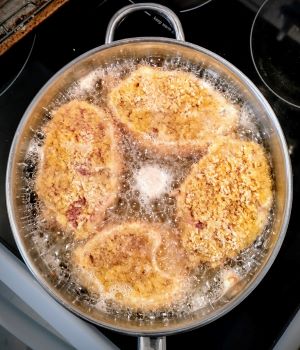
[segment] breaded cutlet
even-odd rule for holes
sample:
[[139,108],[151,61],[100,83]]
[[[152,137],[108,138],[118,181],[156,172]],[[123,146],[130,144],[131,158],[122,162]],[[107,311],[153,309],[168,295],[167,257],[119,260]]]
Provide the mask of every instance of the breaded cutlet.
[[272,183],[270,169],[266,154],[262,146],[252,141],[241,141],[228,139],[216,143],[210,147],[207,154],[198,162],[193,165],[190,172],[180,187],[177,196],[177,217],[182,233],[182,239],[183,245],[189,254],[190,259],[196,263],[208,263],[212,265],[222,264],[226,258],[234,258],[244,249],[250,246],[262,232],[268,220],[268,216],[273,202]]
[[239,108],[228,100],[218,91],[205,81],[188,72],[178,71],[169,71],[148,66],[140,66],[108,93],[108,105],[116,121],[128,132],[144,146],[154,148],[157,153],[176,153],[185,154],[195,150],[205,148],[218,136],[230,135],[235,132],[239,119]]
[[118,132],[114,127],[109,116],[103,110],[84,101],[75,100],[63,105],[53,112],[53,117],[44,127],[45,138],[37,173],[35,188],[42,205],[42,214],[46,220],[56,222],[62,229],[74,233],[75,239],[82,239],[88,237],[102,222],[106,208],[114,202],[119,187],[119,178],[122,168],[122,160],[118,146]]
[[83,245],[79,245],[73,253],[73,263],[77,272],[79,281],[91,292],[101,295],[101,299],[112,300],[122,307],[145,311],[156,310],[169,306],[181,300],[188,290],[187,270],[185,264],[186,258],[175,232],[157,225],[137,222],[130,222],[121,224],[108,226],[100,231]]

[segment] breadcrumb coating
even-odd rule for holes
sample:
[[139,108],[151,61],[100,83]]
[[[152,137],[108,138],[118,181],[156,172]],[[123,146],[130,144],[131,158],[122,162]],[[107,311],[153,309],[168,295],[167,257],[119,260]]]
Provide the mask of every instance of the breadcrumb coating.
[[74,263],[78,270],[78,276],[87,289],[96,293],[102,293],[119,304],[133,309],[148,310],[156,310],[171,305],[182,298],[188,289],[187,277],[185,263],[186,259],[175,232],[164,230],[162,226],[136,222],[132,222],[108,227],[99,232],[84,245],[77,248],[74,253],[73,258]]
[[154,68],[147,66],[142,66],[118,84],[108,95],[108,104],[115,119],[145,146],[156,147],[156,151],[164,153],[185,153],[198,148],[205,148],[217,136],[233,134],[237,126],[239,118],[239,109],[227,100],[216,90],[206,82],[191,73],[179,71],[165,71],[159,68]]
[[42,204],[42,212],[45,218],[57,222],[63,230],[74,232],[75,238],[80,239],[86,238],[102,222],[106,208],[113,203],[117,193],[119,182],[118,177],[121,171],[121,159],[117,145],[118,136],[107,114],[102,110],[86,102],[74,100],[58,108],[53,114],[52,120],[46,124],[44,131],[46,135],[36,179],[35,189]]
[[221,264],[227,258],[234,258],[242,250],[250,246],[262,231],[266,224],[273,199],[272,190],[272,184],[269,165],[263,147],[254,142],[233,140],[219,141],[210,147],[207,155],[193,165],[190,173],[180,187],[177,197],[177,213],[181,228],[183,245],[189,253],[191,260],[196,263],[206,262],[212,265]]

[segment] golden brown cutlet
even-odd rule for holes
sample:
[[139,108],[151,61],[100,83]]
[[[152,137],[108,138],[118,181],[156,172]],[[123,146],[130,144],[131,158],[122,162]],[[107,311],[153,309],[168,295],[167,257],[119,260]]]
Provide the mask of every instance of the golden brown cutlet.
[[117,85],[108,95],[108,105],[114,117],[125,130],[130,132],[144,147],[154,147],[156,152],[163,153],[176,153],[185,154],[195,150],[205,148],[213,141],[216,136],[230,135],[235,131],[239,120],[239,108],[228,101],[215,89],[202,79],[197,78],[194,74],[181,71],[168,71],[148,66],[141,66]]
[[102,221],[106,208],[114,202],[119,184],[119,177],[122,167],[122,160],[118,146],[118,133],[114,127],[109,116],[101,109],[83,101],[75,100],[63,105],[53,112],[53,118],[46,124],[44,131],[46,135],[36,179],[36,191],[42,203],[42,215],[49,221],[55,221],[64,230],[73,232],[77,240],[88,237]]
[[146,311],[160,309],[171,305],[181,300],[188,291],[187,269],[185,265],[186,259],[175,232],[157,225],[135,222],[107,226],[100,231],[84,245],[78,246],[73,255],[73,262],[80,281],[89,291],[100,294],[102,298],[112,300],[124,307]]
[[224,262],[226,258],[235,258],[240,251],[250,246],[263,230],[267,222],[273,198],[272,191],[272,184],[269,164],[263,147],[255,142],[224,139],[210,147],[207,155],[193,165],[191,171],[179,189],[177,197],[177,214],[182,233],[183,246],[189,254],[191,260],[197,263],[205,262],[215,266]]

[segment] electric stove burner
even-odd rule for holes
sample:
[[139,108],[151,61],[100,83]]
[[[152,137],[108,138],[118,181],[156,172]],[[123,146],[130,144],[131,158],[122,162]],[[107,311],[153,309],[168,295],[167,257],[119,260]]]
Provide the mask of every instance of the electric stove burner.
[[197,9],[202,6],[207,4],[211,2],[213,0],[188,0],[184,1],[180,0],[174,0],[169,2],[171,6],[174,1],[174,4],[178,10],[182,13],[190,11]]
[[[159,1],[154,1],[156,2],[166,6],[172,9],[177,12],[181,12],[182,13],[191,11],[196,9],[211,2],[213,0],[157,0]],[[133,3],[146,2],[150,2],[148,1],[128,0],[128,2]]]
[[[0,56],[0,67],[10,67],[10,69],[2,69],[0,76],[0,96],[4,95],[15,82],[21,74],[25,68],[29,60],[33,50],[35,43],[36,35],[30,35],[23,40],[18,47],[14,46],[4,55]],[[14,62],[14,64],[11,63]]]
[[256,69],[260,77],[266,86],[278,97],[291,105],[300,108],[300,59],[300,0],[268,0],[263,3],[254,20],[251,32],[250,43],[252,59]]

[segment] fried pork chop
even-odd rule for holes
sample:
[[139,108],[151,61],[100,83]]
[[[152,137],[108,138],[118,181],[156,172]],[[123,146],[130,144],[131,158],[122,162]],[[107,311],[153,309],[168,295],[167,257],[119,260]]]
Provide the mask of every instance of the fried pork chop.
[[186,258],[175,233],[169,229],[167,230],[158,225],[134,222],[106,227],[100,231],[84,245],[78,246],[73,255],[73,261],[78,272],[79,280],[89,291],[100,294],[102,298],[112,300],[123,307],[145,311],[160,309],[171,305],[181,300],[188,289],[187,272],[185,265]]
[[272,184],[269,165],[263,146],[249,141],[223,140],[210,147],[208,154],[193,165],[191,171],[179,189],[177,197],[177,215],[181,227],[183,245],[188,252],[191,259],[197,263],[204,262],[214,265],[220,264],[227,258],[234,258],[242,250],[249,247],[263,230],[267,222],[273,198],[272,191]]
[[36,191],[42,203],[42,214],[47,220],[56,222],[64,230],[73,232],[76,239],[87,238],[102,221],[106,208],[113,203],[118,189],[122,160],[117,145],[118,135],[108,115],[101,109],[83,101],[75,100],[63,105],[53,112],[53,117],[45,127],[44,131],[46,135],[36,179]]
[[130,132],[145,147],[154,147],[156,152],[165,153],[178,153],[185,154],[195,149],[204,148],[213,141],[215,137],[231,134],[235,131],[239,118],[239,109],[225,98],[209,84],[191,73],[180,71],[166,71],[159,68],[154,68],[147,66],[141,66],[122,81],[108,94],[108,105],[114,117],[125,130]]

